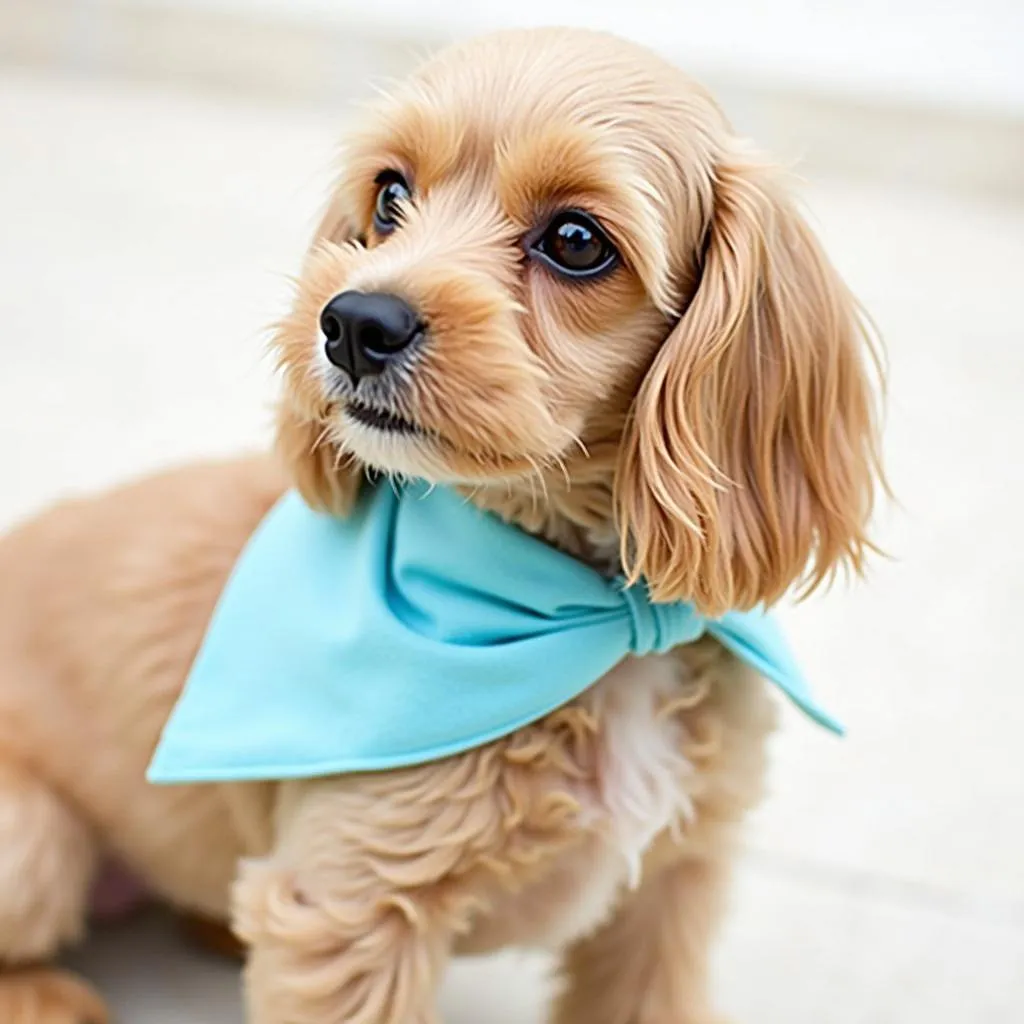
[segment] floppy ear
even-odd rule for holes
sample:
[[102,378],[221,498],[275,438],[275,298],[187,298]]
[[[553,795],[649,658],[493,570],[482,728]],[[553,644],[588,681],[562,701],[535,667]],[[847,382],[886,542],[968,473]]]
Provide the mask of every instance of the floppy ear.
[[[341,453],[330,432],[330,411],[309,366],[309,325],[317,323],[319,310],[304,309],[301,293],[292,314],[278,325],[274,342],[282,365],[289,364],[286,352],[302,350],[306,357],[292,359],[277,410],[275,450],[286,467],[294,485],[311,508],[336,515],[346,515],[357,495],[362,477],[362,468],[349,457]],[[336,190],[314,233],[307,256],[307,264],[326,242],[339,245],[355,237],[356,233],[340,193]]]
[[342,454],[331,439],[323,422],[305,416],[282,399],[277,416],[275,451],[285,467],[293,484],[309,507],[315,510],[338,516],[346,515],[357,497],[362,477],[362,468],[350,457]]
[[719,163],[713,180],[714,203],[698,289],[641,383],[624,440],[616,477],[616,505],[623,545],[623,560],[631,579],[646,578],[656,600],[689,599],[708,615],[775,601],[798,579],[808,593],[844,564],[859,573],[870,544],[865,533],[876,485],[883,482],[878,451],[872,373],[879,368],[877,352],[862,314],[771,168],[735,153]]
[[320,243],[329,242],[340,245],[357,237],[357,229],[350,213],[349,200],[343,188],[335,187],[327,204],[323,209],[318,223],[310,242],[309,252],[313,252]]

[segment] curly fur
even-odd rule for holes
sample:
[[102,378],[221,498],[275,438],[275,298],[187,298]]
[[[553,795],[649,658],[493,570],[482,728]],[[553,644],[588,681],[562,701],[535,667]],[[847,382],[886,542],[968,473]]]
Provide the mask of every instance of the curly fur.
[[[577,701],[507,738],[442,762],[393,772],[300,782],[148,788],[143,770],[189,667],[227,572],[257,522],[289,483],[314,507],[346,515],[365,474],[413,475],[463,488],[470,499],[603,570],[645,578],[660,598],[687,598],[709,613],[773,601],[794,584],[813,589],[844,565],[857,572],[870,545],[865,530],[880,475],[872,385],[876,352],[860,312],[797,211],[778,172],[744,148],[705,91],[647,51],[611,37],[563,29],[499,34],[448,50],[377,106],[353,139],[273,345],[284,383],[278,418],[278,464],[264,458],[188,468],[51,511],[0,540],[0,962],[0,1020],[48,1024],[103,1018],[96,996],[64,975],[23,966],[52,956],[82,929],[92,882],[104,855],[112,852],[166,901],[233,925],[249,948],[246,984],[251,1024],[427,1024],[436,1020],[435,993],[449,956],[524,943],[556,949],[563,965],[553,1024],[710,1024],[707,960],[743,815],[759,799],[772,706],[762,681],[709,639],[662,656],[625,660]],[[413,303],[428,325],[426,340],[358,387],[324,360],[317,321],[325,302],[344,289],[389,291]],[[615,271],[589,283],[564,281],[528,257],[524,243],[558,208],[584,207],[602,222],[623,256]],[[381,238],[370,223],[377,174],[400,169],[416,191],[395,234]],[[390,436],[349,416],[353,397],[417,423],[417,433]]]

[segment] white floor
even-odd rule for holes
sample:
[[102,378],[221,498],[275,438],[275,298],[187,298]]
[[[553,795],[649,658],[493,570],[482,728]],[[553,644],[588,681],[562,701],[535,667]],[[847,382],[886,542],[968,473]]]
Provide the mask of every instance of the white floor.
[[[888,337],[892,367],[888,456],[900,505],[881,516],[880,534],[895,559],[877,563],[868,584],[834,593],[789,613],[793,637],[822,697],[850,726],[849,738],[839,743],[788,712],[777,746],[771,798],[754,825],[718,967],[721,1003],[739,1019],[764,1024],[955,1024],[1017,1024],[1024,1019],[1024,689],[1018,638],[1024,606],[1024,548],[1019,507],[1024,496],[1024,337],[1019,314],[1024,255],[1024,207],[820,180],[808,197],[830,249]],[[177,460],[265,444],[270,386],[260,330],[280,311],[328,169],[338,123],[300,111],[0,71],[0,509],[4,523],[54,497]],[[227,1024],[241,1020],[234,969],[185,950],[165,921],[156,917],[100,935],[77,957],[131,1024]],[[451,1024],[540,1022],[546,963],[512,956],[456,966],[444,998]]]

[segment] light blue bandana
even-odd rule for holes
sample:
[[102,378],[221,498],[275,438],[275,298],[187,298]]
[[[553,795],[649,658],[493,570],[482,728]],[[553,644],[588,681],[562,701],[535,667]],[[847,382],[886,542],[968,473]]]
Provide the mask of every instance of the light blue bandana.
[[642,586],[627,589],[545,543],[477,509],[451,490],[366,488],[352,516],[342,520],[313,513],[296,494],[287,494],[256,530],[224,590],[187,684],[168,722],[149,770],[149,780],[162,783],[280,779],[393,768],[432,761],[487,743],[535,721],[581,694],[625,656],[663,652],[709,633],[783,691],[816,722],[839,733],[840,726],[815,704],[776,624],[762,613],[730,613],[715,621],[704,618],[689,603],[653,604]]

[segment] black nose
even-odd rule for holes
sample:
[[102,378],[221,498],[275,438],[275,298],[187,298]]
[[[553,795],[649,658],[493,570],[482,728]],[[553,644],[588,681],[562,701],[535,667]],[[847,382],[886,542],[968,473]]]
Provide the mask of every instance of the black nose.
[[398,297],[385,294],[347,291],[334,296],[321,312],[320,325],[325,337],[325,354],[332,364],[346,371],[355,379],[381,373],[389,359],[407,347],[419,332],[420,326],[416,313],[410,305]]

